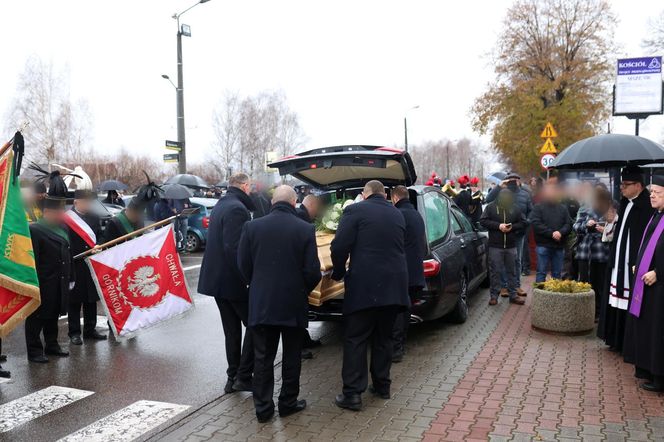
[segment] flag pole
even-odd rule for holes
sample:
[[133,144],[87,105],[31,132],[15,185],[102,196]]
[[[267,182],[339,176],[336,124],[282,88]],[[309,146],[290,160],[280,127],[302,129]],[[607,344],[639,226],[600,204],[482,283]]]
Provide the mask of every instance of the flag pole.
[[143,233],[152,228],[156,228],[170,223],[178,217],[178,215],[174,215],[161,221],[154,223],[129,233],[95,247],[77,255],[73,259],[77,260],[88,256],[101,250],[111,247]]

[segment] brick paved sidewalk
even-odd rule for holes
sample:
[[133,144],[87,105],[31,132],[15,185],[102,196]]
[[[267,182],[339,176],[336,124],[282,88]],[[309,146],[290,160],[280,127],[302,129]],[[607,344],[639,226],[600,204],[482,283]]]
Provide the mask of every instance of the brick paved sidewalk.
[[[484,292],[471,297],[470,318],[464,325],[453,325],[438,321],[410,328],[406,357],[403,363],[392,365],[392,399],[386,401],[375,398],[368,394],[363,397],[364,409],[357,413],[339,409],[332,402],[341,389],[341,360],[340,325],[333,327],[334,333],[323,338],[325,345],[314,350],[315,359],[302,362],[301,397],[307,400],[308,408],[302,413],[283,419],[278,417],[265,424],[257,424],[251,396],[245,392],[225,395],[150,440],[181,441],[223,440],[228,441],[263,440],[298,441],[314,440],[319,441],[337,440],[342,441],[419,441],[446,402],[449,396],[498,324],[507,308],[506,304],[493,308],[487,306],[488,295]],[[276,380],[280,382],[280,367],[276,368]],[[220,382],[226,380],[220,374]],[[278,392],[280,384],[274,389]]]
[[532,330],[530,322],[530,308],[511,306],[452,393],[425,436],[425,441],[483,440],[579,440],[590,441],[655,440],[664,441],[664,396],[647,392],[639,388],[631,366],[622,362],[622,357],[608,351],[600,340],[591,335],[580,337],[570,337],[545,334]]

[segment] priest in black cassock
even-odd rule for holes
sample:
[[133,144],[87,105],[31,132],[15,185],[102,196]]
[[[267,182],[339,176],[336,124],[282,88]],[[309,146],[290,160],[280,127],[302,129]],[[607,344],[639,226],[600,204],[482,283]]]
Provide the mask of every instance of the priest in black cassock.
[[664,174],[653,175],[650,196],[651,205],[656,211],[649,222],[642,240],[635,266],[636,273],[627,317],[623,353],[626,362],[633,363],[636,367],[635,376],[646,380],[641,386],[645,391],[664,392],[664,285],[660,280],[664,281]]
[[608,263],[611,270],[607,273],[608,283],[601,302],[600,316],[597,335],[602,338],[612,351],[622,352],[626,318],[633,278],[633,268],[635,264],[641,239],[648,223],[654,211],[650,204],[650,195],[644,184],[644,178],[642,170],[637,166],[628,166],[622,170],[620,186],[622,197],[618,214],[618,218]]

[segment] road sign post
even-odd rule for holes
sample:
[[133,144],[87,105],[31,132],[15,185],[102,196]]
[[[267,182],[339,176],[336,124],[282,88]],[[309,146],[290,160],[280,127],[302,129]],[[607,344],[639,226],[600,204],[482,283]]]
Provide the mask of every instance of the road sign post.
[[551,122],[547,122],[547,123],[540,135],[540,137],[546,140],[540,149],[541,156],[540,161],[541,166],[547,171],[547,180],[549,177],[549,169],[556,157],[557,149],[552,140],[552,138],[556,138],[558,135]]

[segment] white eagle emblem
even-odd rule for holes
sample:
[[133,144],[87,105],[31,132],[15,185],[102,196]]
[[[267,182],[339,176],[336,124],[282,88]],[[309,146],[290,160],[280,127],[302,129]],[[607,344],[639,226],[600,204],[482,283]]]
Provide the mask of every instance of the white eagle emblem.
[[159,291],[159,286],[157,282],[161,276],[157,274],[155,276],[155,271],[154,267],[146,265],[139,268],[128,279],[128,288],[134,297],[142,296],[143,297],[150,297],[156,295]]

